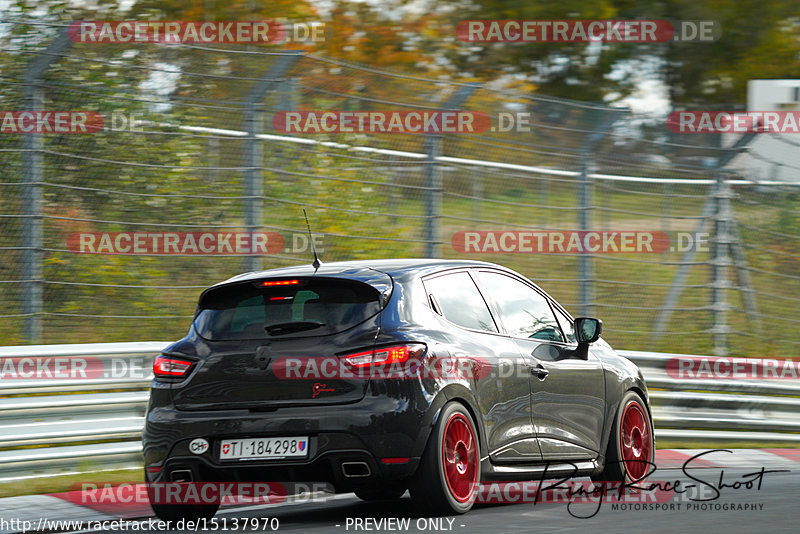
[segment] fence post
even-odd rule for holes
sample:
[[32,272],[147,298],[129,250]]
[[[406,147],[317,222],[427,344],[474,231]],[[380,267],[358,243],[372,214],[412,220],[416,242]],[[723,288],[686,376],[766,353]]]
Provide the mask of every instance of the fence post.
[[441,214],[442,190],[442,181],[441,172],[436,162],[439,155],[440,145],[439,135],[427,135],[425,142],[425,150],[427,157],[425,164],[425,222],[424,239],[426,243],[425,257],[436,258],[440,252],[439,218]]
[[[599,127],[588,135],[581,147],[580,156],[579,201],[578,225],[582,236],[592,230],[592,220],[591,213],[593,209],[592,196],[593,182],[589,174],[593,169],[592,154],[601,140],[602,140],[624,110],[593,109],[589,114],[590,121],[599,123]],[[579,299],[581,315],[586,317],[593,316],[594,288],[594,267],[590,253],[579,254]]]
[[727,291],[731,286],[728,276],[728,268],[732,263],[730,255],[732,240],[731,230],[732,220],[730,202],[731,192],[724,172],[718,170],[715,177],[714,203],[716,207],[713,218],[713,236],[711,240],[711,278],[713,322],[712,329],[714,341],[714,354],[718,356],[724,356],[728,355],[727,337],[730,331],[730,327],[727,323],[727,314],[730,308],[727,298]]
[[[41,134],[34,132],[23,135],[23,151],[22,180],[24,184],[22,192],[24,217],[22,240],[22,275],[23,293],[22,312],[25,318],[24,337],[30,343],[41,343],[42,281],[42,232],[41,193],[40,184],[42,180],[43,142]],[[53,62],[72,45],[65,28],[44,51],[37,55],[27,68],[24,75],[23,103],[27,111],[35,112],[43,110],[43,99],[42,78]]]
[[473,219],[477,220],[482,218],[482,204],[484,197],[484,185],[480,167],[471,167],[472,183],[472,189],[471,194],[473,198],[471,202],[471,214]]
[[[679,263],[679,267],[671,285],[669,292],[662,306],[654,328],[656,341],[660,340],[665,333],[668,322],[678,302],[684,286],[688,278],[690,268],[695,262],[695,258],[698,252],[698,246],[693,246],[684,253]],[[712,217],[715,209],[714,194],[713,189],[703,206],[697,223],[694,230],[694,236],[698,236],[705,226],[708,219]]]
[[[591,229],[592,188],[593,184],[589,177],[589,162],[591,146],[585,146],[581,156],[581,167],[579,187],[579,229],[585,236]],[[589,254],[584,253],[579,256],[579,300],[581,308],[581,315],[587,317],[592,316],[594,296],[594,267]]]
[[[263,133],[263,99],[282,79],[285,74],[304,53],[300,51],[290,51],[285,54],[280,55],[251,90],[245,101],[244,126],[247,133],[244,150],[244,156],[245,224],[247,232],[251,234],[260,230],[263,220],[263,149],[262,140],[258,139],[258,135]],[[255,254],[245,256],[243,269],[248,272],[262,269],[261,257]]]
[[[747,150],[756,133],[745,133],[719,158],[708,158],[708,167],[716,170],[712,174],[716,180],[711,192],[704,204],[695,229],[695,237],[703,230],[708,219],[712,218],[714,225],[712,229],[714,237],[711,242],[710,259],[712,267],[711,284],[712,291],[711,304],[714,324],[710,330],[715,340],[715,351],[727,352],[727,302],[722,303],[724,289],[721,289],[723,273],[719,268],[717,245],[718,233],[723,228],[716,226],[721,209],[719,201],[721,196],[732,194],[729,185],[723,177],[725,167],[739,154]],[[664,304],[655,325],[655,339],[660,340],[666,332],[667,323],[678,302],[690,269],[698,252],[698,246],[693,246],[682,257],[678,271],[674,278]],[[736,226],[730,206],[729,196],[725,206],[726,216],[730,221],[726,230],[729,241],[736,239]],[[747,283],[748,289],[751,293],[749,274],[746,271],[745,261],[743,254],[737,264],[739,275]],[[747,307],[753,316],[757,317],[754,299],[749,299]],[[732,249],[736,259],[736,245],[727,243],[725,255]]]
[[[425,257],[432,258],[440,257],[441,253],[440,247],[441,243],[440,226],[442,203],[443,188],[441,170],[438,166],[437,160],[440,155],[441,147],[441,136],[437,134],[427,134],[425,142],[425,150],[427,157],[425,164],[425,226],[424,230],[425,250]],[[457,110],[469,96],[480,86],[476,83],[469,83],[461,86],[457,92],[446,102],[441,106],[442,110]]]

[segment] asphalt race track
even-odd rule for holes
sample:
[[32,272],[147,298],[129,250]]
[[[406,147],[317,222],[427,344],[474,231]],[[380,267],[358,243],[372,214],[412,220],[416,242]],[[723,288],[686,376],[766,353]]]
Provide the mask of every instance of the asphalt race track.
[[[206,531],[275,532],[269,528],[243,528],[246,519],[262,518],[259,524],[267,524],[266,518],[276,518],[279,522],[277,532],[304,532],[316,534],[353,532],[446,532],[499,534],[526,532],[634,532],[641,528],[652,532],[751,533],[766,530],[771,533],[798,531],[797,495],[800,490],[800,468],[786,472],[764,474],[760,489],[742,484],[737,489],[724,487],[718,498],[705,502],[684,502],[676,497],[666,504],[674,504],[674,509],[645,509],[630,503],[628,510],[612,509],[612,504],[604,503],[598,509],[596,504],[583,503],[568,509],[566,503],[478,505],[466,515],[446,518],[427,518],[416,514],[407,493],[400,501],[371,503],[362,502],[352,494],[330,496],[313,501],[222,510],[217,515],[218,529]],[[724,483],[736,486],[736,482],[752,479],[755,469],[724,469]],[[684,485],[692,482],[678,469],[659,469],[658,481],[681,480]],[[691,474],[717,486],[721,470],[705,469]],[[159,532],[196,531],[173,529]],[[122,529],[103,532],[131,532]],[[750,509],[730,510],[748,505]],[[402,518],[408,518],[408,523],[399,524]],[[589,515],[596,511],[593,517],[574,517]],[[356,517],[365,521],[356,524]],[[706,486],[708,495],[713,492]],[[223,520],[228,528],[223,529]]]

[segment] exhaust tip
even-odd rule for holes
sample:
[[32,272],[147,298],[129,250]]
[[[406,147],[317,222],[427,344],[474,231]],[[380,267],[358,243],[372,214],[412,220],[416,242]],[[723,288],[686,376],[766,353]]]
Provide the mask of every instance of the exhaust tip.
[[344,477],[349,478],[358,478],[369,477],[371,474],[371,470],[368,464],[362,461],[357,461],[355,462],[342,462],[341,467]]
[[192,482],[193,478],[192,470],[187,469],[180,469],[171,471],[170,476],[170,482]]

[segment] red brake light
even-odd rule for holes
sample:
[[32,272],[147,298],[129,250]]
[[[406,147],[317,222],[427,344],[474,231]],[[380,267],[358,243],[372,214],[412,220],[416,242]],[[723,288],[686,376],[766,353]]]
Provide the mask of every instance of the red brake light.
[[398,346],[375,349],[373,363],[375,365],[390,365],[393,363],[401,363],[407,361],[411,351],[408,346],[402,345],[404,346]]
[[407,362],[411,356],[418,357],[423,353],[425,349],[424,345],[414,344],[416,345],[401,345],[377,348],[374,350],[355,353],[345,356],[344,359],[351,367],[361,368],[373,366],[390,366],[393,364]]
[[291,280],[286,280],[266,281],[262,282],[262,286],[266,287],[279,286],[297,285],[301,282],[295,278]]
[[185,376],[194,362],[162,356],[158,356],[153,363],[153,374],[157,377],[178,377]]

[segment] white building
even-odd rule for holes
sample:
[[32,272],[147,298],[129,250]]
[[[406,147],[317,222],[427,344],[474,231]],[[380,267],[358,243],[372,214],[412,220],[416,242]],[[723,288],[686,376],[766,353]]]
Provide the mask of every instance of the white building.
[[[751,143],[749,154],[744,154],[734,159],[729,167],[738,171],[746,178],[761,181],[770,180],[800,183],[800,134],[785,134],[759,133]],[[765,79],[748,81],[747,111],[800,111],[800,79],[788,80]],[[726,139],[726,146],[731,145],[732,139]]]

